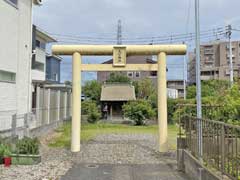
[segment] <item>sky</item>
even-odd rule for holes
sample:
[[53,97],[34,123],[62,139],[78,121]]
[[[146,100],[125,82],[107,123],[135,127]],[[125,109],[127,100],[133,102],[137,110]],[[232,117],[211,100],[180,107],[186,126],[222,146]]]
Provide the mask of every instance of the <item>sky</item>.
[[[56,35],[57,34],[72,36],[100,38],[116,38],[117,30],[117,22],[120,18],[122,22],[122,30],[123,38],[155,37],[156,36],[168,36],[177,34],[194,33],[194,0],[108,0],[44,0],[42,7],[34,7],[33,16],[33,20],[34,24],[57,38],[60,44],[67,43],[61,41],[68,41],[69,37],[67,39]],[[240,0],[200,0],[200,26],[201,30],[208,30],[215,29],[219,27],[224,27],[229,24],[236,28],[240,29],[240,15],[239,10],[240,4]],[[168,68],[167,79],[183,79],[183,57],[169,57],[167,62]],[[72,70],[71,63],[71,57],[63,57],[61,68],[61,81],[71,80],[71,74]],[[83,57],[83,63],[100,63],[112,57]],[[96,73],[83,73],[83,81],[94,79],[96,78]],[[190,52],[194,47],[194,41],[187,42]],[[240,32],[233,32],[233,39],[239,39]],[[210,37],[202,40],[202,42],[206,42],[218,37]],[[102,44],[106,44],[104,41]]]

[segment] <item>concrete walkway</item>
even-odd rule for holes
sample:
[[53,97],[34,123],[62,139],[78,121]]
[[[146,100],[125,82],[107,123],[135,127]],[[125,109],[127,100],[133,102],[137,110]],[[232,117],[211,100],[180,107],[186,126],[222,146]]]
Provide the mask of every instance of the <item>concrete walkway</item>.
[[157,139],[154,135],[146,134],[130,134],[126,135],[112,134],[102,135],[98,137],[93,141],[82,145],[82,151],[75,156],[74,165],[63,177],[62,175],[61,180],[183,180],[188,179],[185,175],[177,171],[177,166],[174,153],[171,153],[166,156],[161,154],[156,150],[157,144]]
[[184,174],[180,173],[175,170],[171,169],[172,168],[165,164],[152,165],[154,164],[136,165],[126,165],[92,164],[78,164],[73,167],[66,175],[61,178],[61,180],[186,180],[187,178]]

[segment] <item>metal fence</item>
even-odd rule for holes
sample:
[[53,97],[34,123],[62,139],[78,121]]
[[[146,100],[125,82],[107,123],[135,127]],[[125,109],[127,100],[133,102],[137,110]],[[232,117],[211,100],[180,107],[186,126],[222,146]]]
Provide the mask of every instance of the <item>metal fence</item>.
[[26,136],[27,134],[27,130],[29,126],[28,127],[28,122],[30,122],[32,118],[31,119],[31,114],[16,114],[16,111],[1,111],[0,114],[0,123],[1,121],[0,128],[0,135],[9,137],[10,136],[14,137],[17,135],[22,136]]
[[70,102],[67,107],[65,106],[51,107],[34,109],[33,108],[31,113],[19,114],[16,113],[16,111],[0,111],[0,136],[5,137],[13,137],[18,136],[20,137],[29,136],[29,131],[49,125],[53,125],[55,123],[66,120],[71,118],[71,107]]
[[198,158],[198,123],[202,123],[202,127],[203,155],[203,160],[206,166],[210,168],[213,168],[232,179],[236,180],[240,180],[240,126],[231,125],[222,122],[204,119],[197,119],[197,118],[185,115],[184,117],[180,118],[179,135],[186,138],[186,144],[187,148],[194,156]]

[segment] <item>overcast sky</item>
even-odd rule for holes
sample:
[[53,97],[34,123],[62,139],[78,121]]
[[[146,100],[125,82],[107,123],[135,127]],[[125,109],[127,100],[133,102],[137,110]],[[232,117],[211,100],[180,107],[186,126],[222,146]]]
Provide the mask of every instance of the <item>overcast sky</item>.
[[[109,38],[116,37],[118,19],[122,20],[123,37],[128,38],[162,36],[160,35],[168,36],[172,34],[178,34],[194,32],[194,0],[44,0],[42,7],[34,7],[34,23],[42,29],[50,33],[57,34],[77,36],[84,36]],[[236,28],[240,28],[240,15],[239,10],[240,4],[240,0],[200,0],[200,21],[202,30],[207,30],[219,27],[223,27],[230,23]],[[183,65],[182,57],[170,57],[168,61],[169,70],[168,75],[168,79],[183,79],[182,63]],[[62,81],[67,80],[71,80],[71,59],[68,57],[64,57],[62,64]],[[90,63],[102,62],[110,58],[107,57],[85,57],[83,62]],[[84,80],[95,78],[95,73],[90,73],[84,74]],[[234,38],[237,39],[239,37],[240,33],[234,32]],[[205,42],[209,40],[214,40],[213,37],[210,39],[204,39]],[[190,49],[194,48],[192,44],[190,44]]]

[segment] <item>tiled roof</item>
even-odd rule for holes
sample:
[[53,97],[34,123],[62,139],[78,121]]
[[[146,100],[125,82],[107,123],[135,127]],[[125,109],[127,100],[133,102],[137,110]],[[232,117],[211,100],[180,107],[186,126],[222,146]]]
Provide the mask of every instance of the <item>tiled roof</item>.
[[127,84],[105,84],[102,86],[101,95],[101,101],[125,101],[136,100],[135,91],[135,90],[134,86]]

